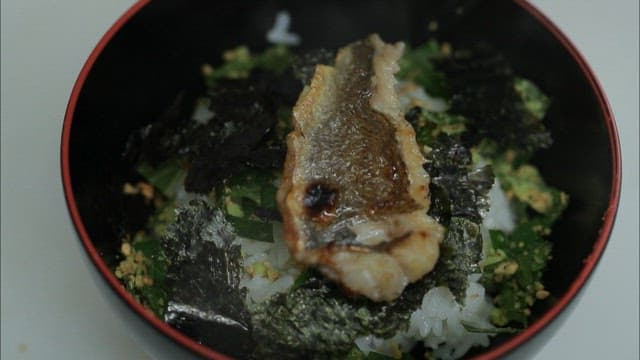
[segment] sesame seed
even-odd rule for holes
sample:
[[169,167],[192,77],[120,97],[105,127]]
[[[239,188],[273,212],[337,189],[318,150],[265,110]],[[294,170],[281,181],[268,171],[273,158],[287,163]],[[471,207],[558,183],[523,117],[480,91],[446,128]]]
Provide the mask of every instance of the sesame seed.
[[541,300],[546,298],[550,295],[549,291],[545,290],[538,290],[536,293],[536,298]]
[[131,250],[132,250],[130,243],[129,243],[126,242],[121,245],[121,251],[123,255],[128,256],[131,254]]

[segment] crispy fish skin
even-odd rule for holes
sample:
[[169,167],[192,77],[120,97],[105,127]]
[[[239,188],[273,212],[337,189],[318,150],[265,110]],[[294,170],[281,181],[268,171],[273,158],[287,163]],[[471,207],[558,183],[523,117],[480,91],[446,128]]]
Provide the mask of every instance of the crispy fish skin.
[[303,264],[315,267],[353,293],[364,295],[374,301],[391,301],[399,296],[407,284],[417,280],[433,269],[437,260],[444,229],[426,214],[429,207],[429,177],[422,165],[426,162],[416,142],[414,130],[404,118],[395,88],[396,82],[394,75],[399,69],[397,63],[403,52],[404,43],[386,44],[375,33],[366,39],[346,46],[338,52],[334,66],[318,65],[311,83],[302,92],[293,110],[293,130],[287,137],[288,149],[283,178],[278,194],[278,204],[284,220],[285,239],[294,258]]

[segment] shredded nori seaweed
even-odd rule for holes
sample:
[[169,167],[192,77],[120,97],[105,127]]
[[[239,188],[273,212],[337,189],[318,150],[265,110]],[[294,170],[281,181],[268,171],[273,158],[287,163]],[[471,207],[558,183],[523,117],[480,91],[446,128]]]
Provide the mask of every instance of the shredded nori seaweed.
[[196,121],[191,118],[191,112],[185,111],[185,106],[191,111],[196,100],[182,92],[162,115],[156,121],[137,132],[131,137],[125,155],[134,162],[146,163],[153,169],[172,159],[179,158],[189,165],[185,182],[186,191],[198,193],[208,193],[219,183],[249,168],[274,170],[282,168],[286,152],[278,127],[283,117],[283,109],[291,109],[302,89],[302,82],[294,77],[290,69],[279,74],[257,69],[252,71],[247,78],[230,79],[220,78],[209,89],[205,97],[198,100],[208,103],[212,118],[207,121]]
[[333,65],[336,53],[333,50],[322,49],[312,50],[293,58],[293,71],[295,76],[302,81],[303,84],[308,85],[313,77],[316,69],[316,66],[320,64],[329,65]]
[[391,337],[398,331],[406,329],[410,315],[420,306],[424,293],[435,283],[430,279],[424,279],[408,286],[399,299],[386,303],[376,303],[361,297],[349,297],[340,289],[323,279],[312,275],[305,284],[287,293],[278,294],[266,301],[252,306],[254,339],[259,343],[255,358],[276,358],[285,359],[312,358],[323,359],[344,358],[351,349],[356,338],[362,336],[372,334],[378,337]]
[[441,246],[441,252],[439,260],[434,271],[427,276],[433,278],[436,284],[448,287],[458,302],[462,304],[464,300],[468,283],[468,275],[480,272],[479,264],[481,259],[483,241],[479,224],[462,217],[452,217],[445,237]]
[[124,158],[133,163],[141,164],[146,163],[153,169],[168,161],[174,161],[185,156],[191,147],[190,143],[191,135],[194,131],[195,124],[189,120],[196,100],[204,90],[204,87],[196,92],[192,91],[182,90],[177,93],[172,101],[161,114],[150,123],[130,135],[123,153]]
[[191,165],[185,181],[185,187],[188,192],[206,193],[210,191],[216,183],[241,171],[252,161],[253,153],[257,152],[271,161],[257,163],[261,165],[268,163],[282,166],[285,153],[281,147],[260,146],[264,139],[272,132],[277,121],[276,110],[271,105],[265,93],[252,84],[252,79],[239,79],[237,80],[219,80],[210,93],[211,104],[209,109],[214,113],[214,117],[208,123],[223,124],[225,131],[214,131],[212,136],[203,129],[201,133],[203,138],[194,146]]
[[251,318],[245,303],[246,289],[241,289],[239,285],[243,270],[240,246],[233,243],[235,237],[232,226],[227,223],[222,212],[209,206],[204,200],[193,200],[188,204],[176,210],[176,222],[168,226],[167,230],[162,240],[162,245],[165,255],[171,260],[166,276],[166,284],[168,291],[168,303],[164,318],[166,322],[193,338],[198,342],[212,346],[226,354],[246,359],[254,345],[251,335]]
[[[551,146],[552,142],[550,133],[543,124],[541,115],[548,105],[548,101],[540,92],[532,91],[529,83],[524,83],[516,77],[508,60],[500,53],[486,44],[481,44],[467,51],[457,51],[452,56],[443,58],[437,63],[437,68],[445,73],[451,93],[450,104],[450,112],[468,117],[470,131],[466,132],[463,137],[467,146],[472,146],[487,138],[495,140],[502,149],[517,148],[528,153]],[[532,105],[531,96],[538,103]]]
[[428,213],[440,223],[447,225],[447,232],[441,247],[441,255],[433,272],[427,275],[438,285],[443,285],[448,287],[461,304],[464,300],[469,274],[480,273],[479,264],[481,260],[482,246],[481,226],[482,220],[489,208],[488,194],[494,182],[494,175],[490,166],[473,168],[471,152],[463,146],[457,137],[442,134],[429,144],[432,150],[428,153],[425,168],[431,178],[430,184],[431,206]]
[[429,214],[442,224],[449,224],[451,217],[462,217],[479,224],[489,208],[488,193],[494,182],[493,172],[490,166],[485,166],[478,168],[472,168],[471,152],[453,137],[442,135],[435,142],[429,145],[432,149],[428,154],[425,169],[431,177],[430,187],[432,203]]
[[295,79],[290,71],[286,71],[279,75],[270,72],[255,70],[247,79],[219,80],[209,92],[210,109],[215,116],[209,122],[210,126],[225,126],[226,133],[213,131],[206,139],[195,144],[192,165],[185,181],[187,191],[207,193],[218,183],[248,168],[272,170],[282,168],[286,152],[284,145],[277,136],[276,128],[281,117],[280,112],[283,107],[288,109],[293,106],[302,87],[299,81]]

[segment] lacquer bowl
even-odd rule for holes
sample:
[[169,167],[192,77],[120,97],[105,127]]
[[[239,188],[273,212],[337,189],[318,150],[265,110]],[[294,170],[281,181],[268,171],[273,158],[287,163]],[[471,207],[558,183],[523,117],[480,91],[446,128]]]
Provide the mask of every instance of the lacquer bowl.
[[[218,63],[223,50],[242,44],[257,49],[266,47],[265,35],[279,10],[286,9],[292,16],[292,29],[302,37],[301,49],[324,47],[335,48],[376,31],[387,41],[403,40],[416,45],[434,36],[461,46],[479,41],[489,42],[505,54],[517,72],[531,79],[554,99],[545,123],[554,136],[554,145],[536,156],[535,161],[548,182],[570,194],[570,206],[553,231],[553,257],[545,277],[546,288],[558,298],[552,306],[534,309],[532,324],[520,334],[497,336],[488,348],[474,350],[467,356],[482,359],[493,359],[509,354],[519,357],[535,352],[561,324],[596,266],[606,246],[614,220],[620,193],[620,149],[613,116],[602,89],[591,69],[566,36],[541,13],[525,1],[394,1],[370,0],[348,1],[194,1],[142,0],[129,9],[107,32],[89,57],[72,92],[65,118],[61,149],[62,174],[69,211],[92,271],[114,309],[127,323],[132,333],[155,359],[199,356],[222,359],[234,345],[234,339],[219,338],[218,346],[208,347],[198,343],[153,316],[126,291],[111,270],[116,263],[122,235],[141,223],[148,214],[121,193],[122,185],[133,174],[133,165],[121,155],[131,132],[153,121],[182,89],[198,91],[202,85],[200,68],[203,63]],[[438,20],[438,30],[430,32],[427,25],[432,20]]]

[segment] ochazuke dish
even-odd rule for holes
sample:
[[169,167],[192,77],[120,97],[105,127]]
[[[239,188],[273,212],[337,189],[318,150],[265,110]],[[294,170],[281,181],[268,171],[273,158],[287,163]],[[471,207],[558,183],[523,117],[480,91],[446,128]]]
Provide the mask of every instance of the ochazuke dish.
[[[551,146],[552,138],[543,121],[551,100],[533,83],[514,71],[505,57],[487,43],[465,48],[433,40],[411,48],[402,42],[388,43],[374,34],[339,48],[297,52],[295,46],[276,45],[255,53],[243,46],[224,52],[221,65],[201,67],[205,89],[193,103],[185,92],[178,95],[163,115],[131,136],[125,155],[136,161],[139,178],[123,183],[123,192],[143,199],[154,210],[145,227],[123,238],[120,263],[113,271],[133,295],[157,316],[197,341],[239,358],[337,358],[364,359],[461,358],[473,347],[488,346],[494,334],[519,332],[531,322],[532,307],[553,301],[553,296],[545,289],[542,276],[553,249],[548,234],[568,203],[568,195],[547,184],[531,160],[536,151]],[[234,335],[242,345],[227,348],[215,341],[222,333]]]

